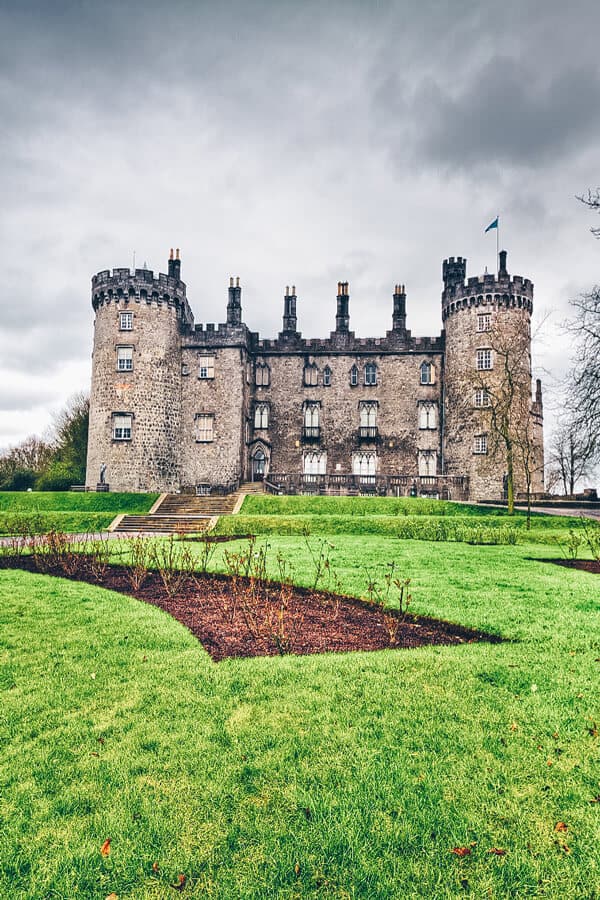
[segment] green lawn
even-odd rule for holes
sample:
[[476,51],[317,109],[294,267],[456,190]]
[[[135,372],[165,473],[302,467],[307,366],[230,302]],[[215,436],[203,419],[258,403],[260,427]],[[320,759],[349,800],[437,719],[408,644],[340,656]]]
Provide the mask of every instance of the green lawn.
[[0,534],[7,534],[15,531],[15,520],[28,517],[36,526],[37,531],[46,531],[52,528],[69,533],[98,531],[107,528],[118,513],[141,514],[148,512],[159,494],[75,492],[0,492]]
[[[403,651],[225,661],[215,665],[188,632],[160,610],[99,588],[17,572],[0,572],[0,821],[0,883],[2,896],[21,898],[169,898],[180,872],[188,878],[181,896],[232,898],[600,897],[600,802],[600,750],[599,723],[600,628],[598,578],[527,558],[555,553],[540,544],[497,547],[401,540],[387,536],[338,534],[329,538],[327,550],[343,591],[365,595],[368,578],[382,576],[390,560],[412,581],[413,609],[505,635],[511,642]],[[298,583],[310,584],[314,577],[311,556],[303,537],[268,535],[272,572],[279,550],[292,563]],[[112,839],[110,856],[103,858],[99,849],[106,838]],[[464,859],[449,852],[457,846],[472,850]],[[222,545],[212,563],[222,569]],[[309,541],[318,553],[319,537]]]

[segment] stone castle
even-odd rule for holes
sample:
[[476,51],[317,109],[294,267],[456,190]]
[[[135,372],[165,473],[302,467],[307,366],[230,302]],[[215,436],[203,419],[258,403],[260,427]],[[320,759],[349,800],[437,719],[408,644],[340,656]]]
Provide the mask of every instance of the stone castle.
[[384,337],[362,338],[350,330],[348,282],[338,282],[335,327],[328,338],[303,338],[298,329],[296,288],[285,288],[282,329],[276,339],[263,339],[243,322],[240,280],[231,278],[225,324],[195,324],[182,279],[180,253],[171,251],[167,274],[121,268],[99,272],[92,280],[92,301],[95,317],[87,476],[87,488],[96,488],[100,471],[112,491],[208,492],[233,490],[243,481],[263,480],[269,489],[285,492],[356,493],[429,496],[468,500],[500,499],[506,494],[508,465],[512,466],[516,491],[543,491],[543,413],[540,381],[532,401],[530,343],[533,285],[529,279],[507,274],[505,250],[499,254],[499,273],[466,278],[466,259],[452,257],[443,263],[442,318],[445,330],[435,337],[413,337],[406,325],[405,286],[395,285],[391,328]]

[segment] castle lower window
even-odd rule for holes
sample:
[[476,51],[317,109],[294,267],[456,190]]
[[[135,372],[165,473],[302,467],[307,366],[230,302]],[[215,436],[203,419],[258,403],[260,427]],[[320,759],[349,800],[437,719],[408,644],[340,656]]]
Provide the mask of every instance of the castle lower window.
[[114,440],[123,441],[127,441],[131,440],[132,430],[132,414],[114,414],[112,424],[112,435]]
[[358,369],[356,366],[352,366],[350,373],[350,386],[358,386]]
[[267,429],[269,424],[269,407],[267,403],[256,404],[254,415],[254,429]]
[[360,453],[354,453],[352,457],[352,471],[354,475],[358,475],[361,479],[366,478],[372,478],[376,475],[377,463],[377,458],[375,452],[362,452]]
[[361,401],[359,404],[359,436],[362,438],[375,438],[377,434],[377,401]]
[[117,370],[121,372],[126,371],[131,371],[133,368],[133,347],[117,347]]
[[199,359],[199,379],[214,379],[215,375],[215,360],[214,356],[201,356]]
[[474,405],[477,407],[489,407],[491,404],[491,399],[489,394],[487,390],[482,388],[483,389],[476,389],[474,395]]
[[475,454],[484,455],[488,453],[488,437],[486,433],[481,435],[476,435],[474,439],[473,453]]
[[131,331],[133,327],[133,312],[121,312],[119,316],[119,329],[122,331]]
[[491,330],[491,314],[486,313],[486,314],[478,314],[477,331],[480,332],[486,332]]
[[476,359],[476,366],[477,370],[492,370],[492,353],[491,349],[481,349],[477,350]]
[[327,365],[323,371],[323,386],[331,386],[332,369]]
[[195,418],[196,434],[196,442],[212,442],[214,439],[214,415],[210,414],[197,414]]
[[420,450],[418,453],[418,472],[421,477],[435,476],[437,473],[437,452],[430,450]]
[[304,455],[303,460],[303,474],[308,476],[326,474],[327,454],[323,452],[309,452]]
[[436,429],[437,425],[437,405],[432,402],[423,402],[419,404],[419,429]]

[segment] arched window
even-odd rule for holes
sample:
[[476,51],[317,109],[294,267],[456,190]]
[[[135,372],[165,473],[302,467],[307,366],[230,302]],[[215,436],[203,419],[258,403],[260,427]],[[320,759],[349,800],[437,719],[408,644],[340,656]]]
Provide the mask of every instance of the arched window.
[[362,401],[359,406],[360,428],[373,428],[376,426],[377,418],[377,403],[370,401]]
[[428,362],[423,362],[420,367],[420,384],[434,384],[434,368],[432,363]]
[[305,475],[320,475],[326,473],[326,465],[327,455],[323,452],[307,452],[303,458],[303,471]]
[[420,476],[435,476],[437,473],[437,455],[436,451],[430,450],[420,450],[418,453],[418,471]]
[[320,411],[319,404],[315,403],[310,403],[305,405],[304,414],[304,424],[306,428],[318,428],[320,423]]
[[257,363],[255,367],[255,382],[256,386],[269,386],[270,382],[270,370],[267,364],[261,363]]
[[323,371],[323,386],[331,386],[331,381],[332,371],[330,367],[326,366]]
[[254,429],[264,429],[268,428],[269,422],[269,405],[265,403],[260,403],[255,406],[254,423]]
[[435,403],[429,402],[419,403],[419,429],[435,429],[437,426],[437,407]]
[[358,386],[358,368],[354,364],[350,371],[350,386]]
[[376,474],[377,461],[375,452],[368,451],[353,454],[353,474],[368,477],[374,477]]
[[377,384],[377,367],[375,363],[367,363],[365,367],[364,380],[365,385],[373,386]]

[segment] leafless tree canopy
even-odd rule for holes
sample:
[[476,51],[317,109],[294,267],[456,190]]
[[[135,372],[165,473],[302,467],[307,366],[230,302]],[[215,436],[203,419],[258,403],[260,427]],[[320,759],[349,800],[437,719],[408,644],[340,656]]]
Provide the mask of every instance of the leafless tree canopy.
[[[600,188],[596,188],[596,191],[588,190],[587,195],[582,195],[577,198],[589,208],[600,213]],[[590,230],[597,238],[600,238],[600,227],[591,227]]]

